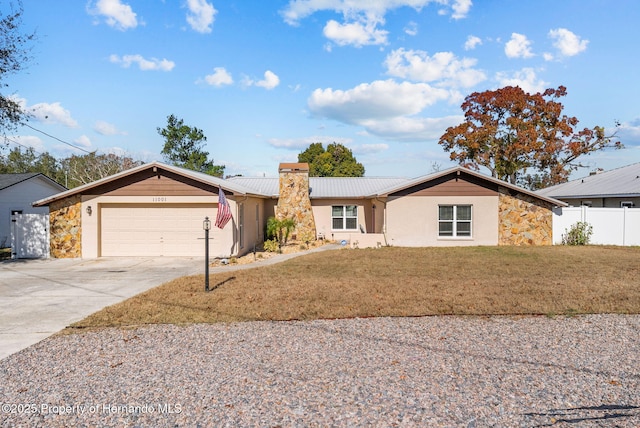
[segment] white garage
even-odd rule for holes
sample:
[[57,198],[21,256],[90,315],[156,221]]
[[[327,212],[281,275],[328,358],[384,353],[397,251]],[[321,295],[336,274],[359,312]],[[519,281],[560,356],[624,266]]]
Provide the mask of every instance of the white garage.
[[[203,223],[204,217],[215,218],[217,210],[217,204],[169,204],[160,206],[156,204],[100,204],[100,238],[101,255],[106,257],[117,256],[204,256],[205,250]],[[213,227],[209,235],[210,253],[215,254],[221,253],[221,240],[222,230]]]
[[[220,178],[156,162],[152,162],[58,194],[36,202],[36,206],[49,206],[51,227],[50,232],[50,251],[52,257],[80,257],[84,258],[111,257],[205,257],[205,234],[203,223],[207,216],[211,222],[209,237],[209,256],[213,258],[239,256],[251,251],[255,243],[262,242],[263,200],[267,197],[240,185],[230,183]],[[220,192],[224,192],[231,218],[222,229],[215,226]]]

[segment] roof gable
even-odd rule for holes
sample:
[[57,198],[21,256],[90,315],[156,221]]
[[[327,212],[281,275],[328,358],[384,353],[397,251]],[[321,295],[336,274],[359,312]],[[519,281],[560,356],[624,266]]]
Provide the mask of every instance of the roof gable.
[[42,173],[18,173],[16,174],[0,174],[0,190],[3,190],[14,185],[33,179],[37,179],[42,180],[52,187],[61,190],[65,190],[66,188]]

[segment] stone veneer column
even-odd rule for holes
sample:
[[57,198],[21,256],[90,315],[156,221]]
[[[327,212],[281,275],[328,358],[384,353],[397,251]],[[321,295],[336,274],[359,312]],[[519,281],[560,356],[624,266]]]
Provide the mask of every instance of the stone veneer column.
[[50,256],[56,258],[79,258],[82,256],[81,245],[81,197],[77,195],[58,201],[52,203],[49,208],[50,214]]
[[499,191],[499,234],[498,245],[552,245],[552,226],[553,216],[551,204],[520,193],[512,195],[509,189],[500,186]]
[[293,232],[295,239],[306,241],[311,241],[316,239],[316,231],[315,222],[309,196],[309,165],[306,163],[282,163],[279,167],[279,197],[275,212],[277,219],[291,218],[295,221],[296,226]]

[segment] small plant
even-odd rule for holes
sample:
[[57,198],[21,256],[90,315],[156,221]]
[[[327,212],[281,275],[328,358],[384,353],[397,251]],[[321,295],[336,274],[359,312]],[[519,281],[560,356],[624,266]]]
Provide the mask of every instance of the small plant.
[[593,232],[593,227],[589,223],[580,221],[574,224],[569,230],[565,229],[565,233],[562,237],[562,245],[588,245],[590,241],[591,236]]
[[287,218],[279,220],[275,217],[270,217],[267,222],[267,236],[272,239],[274,239],[278,242],[279,248],[279,252],[282,252],[282,247],[285,246],[289,239],[290,235],[292,231],[295,227],[295,222],[293,219]]
[[280,249],[278,242],[274,239],[269,239],[271,240],[266,240],[263,245],[264,250],[268,252],[276,252]]

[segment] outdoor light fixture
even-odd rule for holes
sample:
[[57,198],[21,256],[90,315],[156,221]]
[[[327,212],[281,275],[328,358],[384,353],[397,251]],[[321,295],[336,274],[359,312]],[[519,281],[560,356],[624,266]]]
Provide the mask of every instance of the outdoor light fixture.
[[205,232],[205,292],[209,292],[209,232],[211,228],[211,222],[207,216],[203,222],[203,228]]
[[92,214],[92,208],[91,206],[87,206],[86,211],[89,216],[93,215]]

